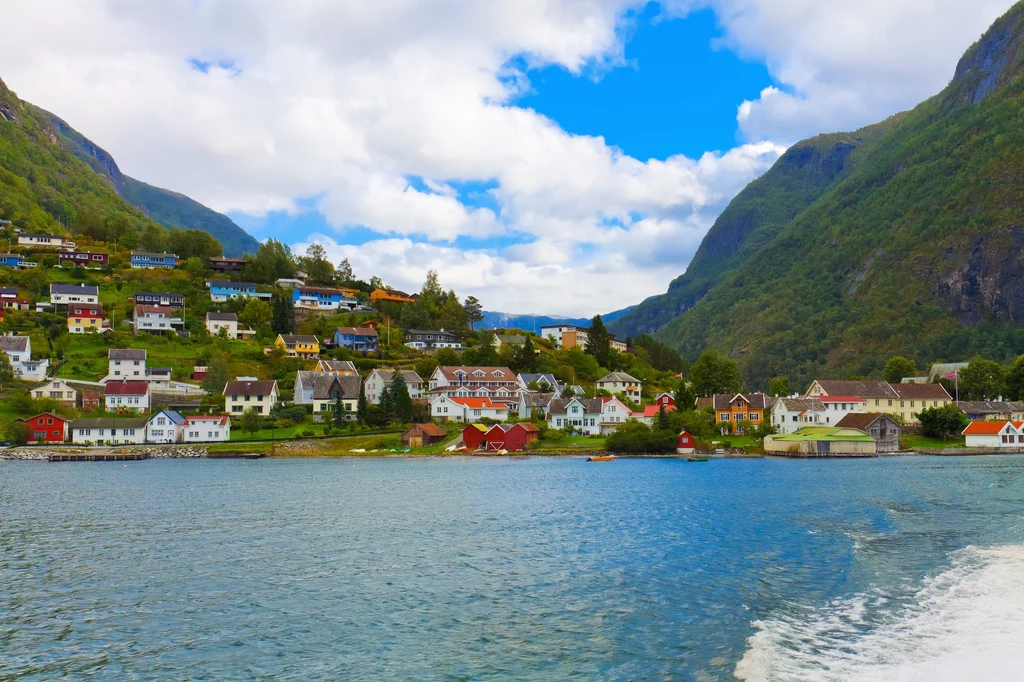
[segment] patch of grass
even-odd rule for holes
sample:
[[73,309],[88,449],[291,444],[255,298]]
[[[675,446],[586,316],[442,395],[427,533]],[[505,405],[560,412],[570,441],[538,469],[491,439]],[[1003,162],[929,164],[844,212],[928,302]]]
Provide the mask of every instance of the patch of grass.
[[915,450],[926,448],[931,449],[961,447],[965,447],[965,438],[962,436],[952,436],[947,440],[931,438],[919,435],[904,435],[901,440],[903,445],[908,449]]
[[730,435],[726,436],[717,436],[711,440],[714,442],[721,442],[726,448],[744,448],[753,447],[760,444],[760,441],[751,436],[735,435]]

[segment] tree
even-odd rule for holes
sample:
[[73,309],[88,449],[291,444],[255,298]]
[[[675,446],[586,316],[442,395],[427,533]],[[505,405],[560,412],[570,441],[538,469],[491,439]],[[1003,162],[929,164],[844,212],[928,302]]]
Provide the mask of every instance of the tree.
[[513,368],[522,373],[535,373],[537,361],[535,348],[531,336],[527,335],[524,343],[517,349]]
[[632,340],[632,347],[636,350],[643,350],[646,354],[646,359],[652,367],[660,371],[681,372],[685,364],[679,353],[665,344],[656,340],[648,334],[640,334]]
[[[436,352],[434,356],[437,366],[452,366],[459,365],[459,357],[453,349],[449,348],[442,348]],[[428,379],[426,375],[421,375],[424,380]]]
[[737,362],[714,350],[706,350],[698,359],[690,369],[691,382],[694,390],[698,396],[711,396],[717,393],[737,393],[741,387],[741,377]]
[[251,438],[258,431],[259,431],[262,425],[262,418],[253,406],[242,413],[241,420],[241,429],[249,434]]
[[11,383],[14,378],[14,372],[8,355],[4,352],[0,352],[0,388]]
[[1003,393],[1004,387],[1003,369],[997,362],[976,357],[969,362],[968,366],[959,371],[959,386],[960,400],[982,400],[995,399]]
[[883,369],[883,377],[885,381],[894,384],[899,383],[906,377],[916,376],[916,364],[910,359],[900,356],[894,356],[888,360]]
[[270,304],[262,300],[253,298],[247,301],[242,311],[238,313],[238,321],[249,328],[254,330],[260,326],[268,323],[273,319],[274,311]]
[[391,423],[394,417],[394,402],[390,385],[386,385],[382,391],[379,399],[380,417],[381,425],[385,426]]
[[365,388],[364,383],[360,381],[359,397],[357,403],[357,422],[361,425],[366,425],[368,413],[368,403],[365,394]]
[[413,414],[413,405],[412,400],[401,370],[396,369],[393,373],[390,388],[390,394],[392,405],[392,415],[395,421],[405,424],[411,423]]
[[292,297],[286,294],[275,295],[273,299],[273,309],[271,327],[274,332],[280,334],[290,334],[294,330],[295,324],[295,320],[294,303]]
[[352,268],[348,258],[344,258],[339,264],[336,269],[336,276],[339,282],[346,283],[354,281],[354,276]]
[[683,411],[695,409],[697,396],[689,382],[685,379],[680,381],[679,387],[675,391],[675,402],[677,409]]
[[1019,356],[1015,361],[1007,373],[1006,380],[1006,385],[1007,399],[1015,401],[1024,400],[1024,356]]
[[463,332],[468,326],[468,322],[466,312],[453,290],[446,296],[446,300],[437,314],[437,320],[438,326],[448,331]]
[[333,264],[328,260],[326,252],[322,244],[312,243],[307,248],[305,255],[298,259],[298,266],[307,273],[307,282],[316,285],[327,285],[333,283],[335,272]]
[[6,434],[9,441],[17,445],[26,445],[29,439],[30,429],[23,421],[14,421],[8,425]]
[[790,387],[789,378],[784,376],[771,378],[768,384],[768,394],[771,396],[786,396],[790,395]]
[[927,408],[921,411],[919,418],[924,436],[946,440],[949,435],[959,434],[967,427],[969,420],[966,414],[953,404],[948,404],[942,407]]
[[481,302],[474,296],[470,296],[466,298],[463,306],[466,314],[467,320],[472,330],[475,330],[475,324],[483,320],[484,319]]
[[262,243],[257,253],[249,257],[245,269],[245,279],[254,282],[270,284],[281,278],[290,278],[294,276],[296,269],[296,265],[288,246],[274,239],[270,239]]
[[216,352],[211,354],[207,362],[207,372],[202,382],[202,386],[204,390],[211,394],[221,394],[230,378],[229,363],[229,359],[224,353]]
[[168,234],[166,230],[155,223],[147,223],[140,236],[140,240],[142,247],[146,250],[153,252],[163,252],[167,246],[167,238]]
[[343,427],[345,424],[345,419],[344,406],[340,389],[336,389],[334,392],[334,408],[332,417],[333,425],[337,427]]
[[434,315],[443,303],[444,291],[440,284],[438,274],[436,270],[432,269],[428,271],[424,284],[420,293],[419,303]]
[[596,315],[592,320],[588,332],[587,342],[585,352],[595,358],[600,367],[608,368],[612,368],[612,356],[610,335],[607,330],[600,315]]
[[664,404],[660,404],[658,412],[657,419],[655,426],[655,430],[660,431],[667,431],[672,429],[669,421],[668,413]]

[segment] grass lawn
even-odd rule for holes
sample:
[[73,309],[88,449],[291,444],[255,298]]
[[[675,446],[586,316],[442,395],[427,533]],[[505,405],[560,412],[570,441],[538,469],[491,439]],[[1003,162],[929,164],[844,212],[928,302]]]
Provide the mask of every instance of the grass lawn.
[[925,437],[920,435],[905,435],[902,439],[906,447],[913,450],[928,448],[933,449],[942,448],[965,447],[965,438],[962,436],[952,436],[947,440],[938,439]]
[[739,448],[752,447],[760,444],[758,440],[752,436],[732,435],[726,436],[716,436],[711,442],[721,442],[725,447],[732,448]]

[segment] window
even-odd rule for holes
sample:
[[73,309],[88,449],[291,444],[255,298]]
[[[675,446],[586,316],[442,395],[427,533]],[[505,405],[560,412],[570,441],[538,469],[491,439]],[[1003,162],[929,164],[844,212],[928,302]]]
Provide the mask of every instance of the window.
[[893,406],[893,400],[889,399],[888,402],[888,406],[891,407]]
[[730,414],[724,412],[720,414],[720,421],[730,421]]

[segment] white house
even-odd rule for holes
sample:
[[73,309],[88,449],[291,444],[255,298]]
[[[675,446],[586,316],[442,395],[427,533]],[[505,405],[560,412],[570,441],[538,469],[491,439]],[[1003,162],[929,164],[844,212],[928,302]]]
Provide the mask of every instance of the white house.
[[207,442],[230,441],[230,418],[226,415],[209,415],[207,416],[190,416],[185,418],[183,442]]
[[134,332],[144,332],[165,334],[170,331],[175,331],[183,326],[183,322],[170,307],[157,306],[135,305]]
[[241,379],[227,382],[224,389],[225,405],[228,412],[233,415],[240,415],[250,408],[254,408],[258,414],[266,416],[277,403],[279,394],[276,380],[255,380]]
[[24,336],[7,335],[0,337],[0,349],[8,355],[13,372],[15,378],[27,381],[41,381],[45,380],[50,360],[31,360],[31,346],[30,337]]
[[230,339],[241,339],[247,336],[254,336],[255,332],[248,329],[240,328],[236,313],[207,312],[205,320],[205,325],[208,332],[212,335],[219,335],[222,329],[226,330],[227,337]]
[[162,410],[150,418],[147,424],[147,441],[151,443],[177,443],[182,441],[185,428],[185,418],[177,412],[172,410]]
[[82,303],[95,304],[99,303],[98,292],[98,286],[74,285],[54,283],[50,285],[50,300],[53,305],[67,305],[73,303]]
[[147,351],[143,349],[109,349],[108,354],[108,371],[107,380],[121,379],[140,380],[146,380],[146,369]]
[[790,397],[788,398],[779,398],[771,410],[771,423],[778,434],[788,434],[806,426],[825,425],[826,408],[821,399],[817,398],[808,398]]
[[1024,422],[998,421],[972,421],[961,434],[965,436],[965,443],[967,447],[999,448],[1024,448]]
[[105,404],[106,410],[112,412],[122,410],[126,410],[143,413],[148,413],[150,409],[150,402],[149,383],[145,381],[110,380],[104,386]]
[[854,396],[823,396],[818,397],[824,406],[824,412],[821,420],[823,425],[829,426],[833,426],[843,419],[847,414],[855,413],[858,414],[867,412],[869,403],[867,399]]
[[623,394],[632,401],[639,403],[642,398],[642,382],[639,380],[623,372],[612,372],[596,382],[596,389],[608,391],[613,396]]
[[507,420],[509,412],[508,406],[494,402],[487,398],[463,397],[451,397],[443,395],[439,395],[432,400],[430,404],[431,416],[437,420],[444,421],[467,423],[473,423],[485,418],[501,421]]
[[72,442],[81,445],[108,445],[141,444],[145,442],[147,418],[129,417],[105,417],[97,419],[75,419],[70,423],[69,428]]
[[54,379],[48,383],[31,390],[32,397],[36,399],[54,399],[72,407],[76,406],[78,398],[78,391],[73,388],[62,379]]
[[20,233],[18,237],[18,244],[22,246],[46,248],[69,249],[73,250],[77,247],[74,242],[62,236],[57,235],[33,234]]
[[571,425],[576,431],[589,435],[606,435],[613,432],[622,424],[634,418],[629,408],[616,398],[601,398],[589,399],[576,397],[569,399],[555,399],[550,402],[547,412],[547,421],[550,428],[561,429]]
[[491,389],[506,388],[514,392],[522,387],[515,373],[507,367],[451,366],[441,366],[436,368],[429,381],[429,391],[451,394],[460,388],[468,388],[473,389],[483,387]]
[[[394,370],[374,369],[365,381],[364,386],[366,398],[369,404],[378,405],[384,389],[390,385],[394,375]],[[417,399],[422,396],[424,383],[421,377],[413,370],[402,370],[402,376],[412,398]]]

